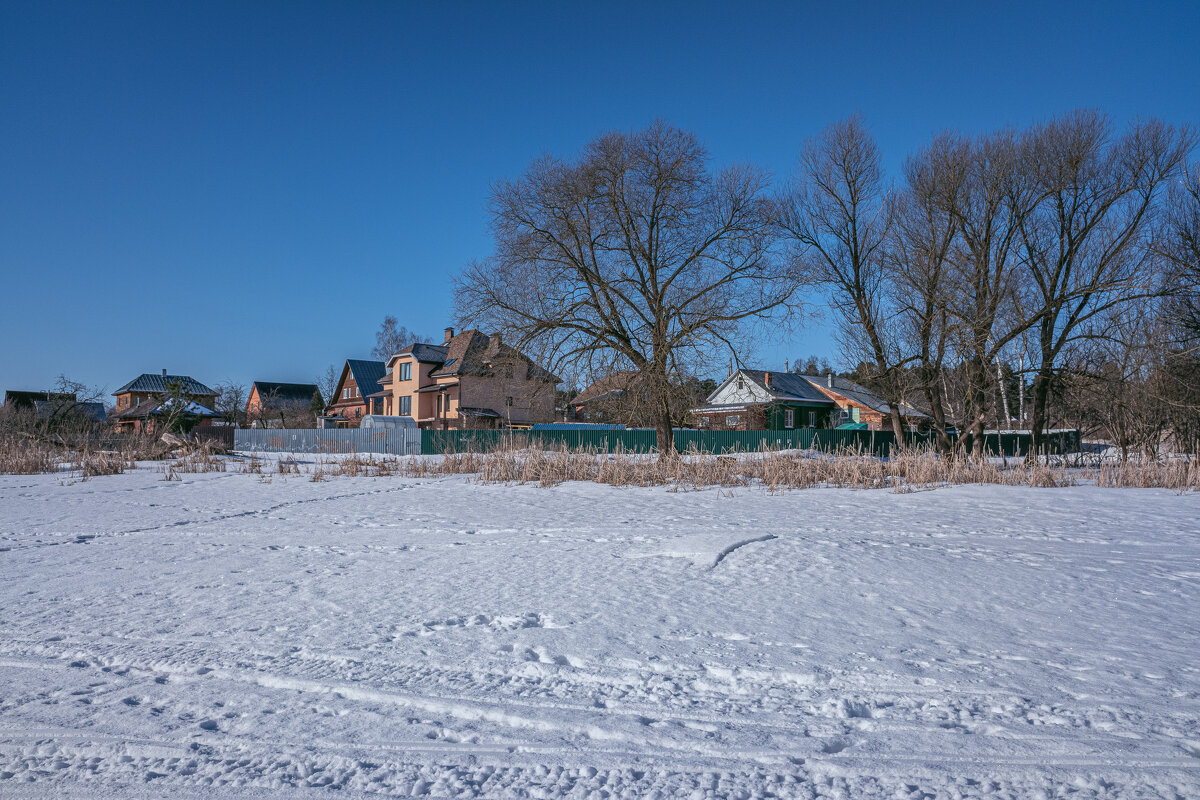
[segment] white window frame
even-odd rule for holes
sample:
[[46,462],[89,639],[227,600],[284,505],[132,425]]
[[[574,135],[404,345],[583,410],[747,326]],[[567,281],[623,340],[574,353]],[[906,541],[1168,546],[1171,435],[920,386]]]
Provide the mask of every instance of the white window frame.
[[795,413],[794,409],[788,408],[784,410],[784,427],[788,429],[794,428]]
[[816,411],[809,411],[809,428],[816,428]]

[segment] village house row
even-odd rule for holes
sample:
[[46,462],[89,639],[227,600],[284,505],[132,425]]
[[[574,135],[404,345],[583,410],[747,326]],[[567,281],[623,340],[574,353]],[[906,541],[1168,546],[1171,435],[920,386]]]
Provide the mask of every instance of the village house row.
[[[393,426],[399,424],[426,429],[527,429],[543,425],[636,425],[629,412],[640,404],[638,373],[620,372],[604,377],[556,408],[558,377],[503,341],[501,335],[446,328],[442,344],[413,343],[386,361],[352,359],[346,360],[331,398],[322,398],[317,385],[255,380],[247,398],[245,410],[249,423],[267,427],[290,427],[289,418],[328,428]],[[880,430],[890,426],[887,401],[848,379],[833,375],[806,375],[741,368],[733,370],[699,406],[684,410],[687,422],[697,428],[720,430],[774,430],[839,427]],[[152,432],[157,421],[173,409],[169,391],[175,385],[184,412],[201,426],[226,424],[214,409],[218,392],[189,376],[143,373],[114,392],[115,408],[108,417],[118,430]],[[62,403],[73,403],[73,396],[43,392],[8,391],[5,396],[5,407],[27,408],[43,416]],[[928,417],[908,405],[900,411],[906,427],[914,430],[927,426]],[[105,418],[102,404],[79,404],[91,417]]]

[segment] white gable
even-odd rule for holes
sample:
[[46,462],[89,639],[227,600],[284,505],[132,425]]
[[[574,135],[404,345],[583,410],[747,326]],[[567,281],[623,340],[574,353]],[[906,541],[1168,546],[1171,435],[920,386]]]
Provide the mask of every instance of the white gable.
[[773,400],[773,396],[739,371],[725,380],[708,399],[707,403],[711,405],[724,405],[766,403]]

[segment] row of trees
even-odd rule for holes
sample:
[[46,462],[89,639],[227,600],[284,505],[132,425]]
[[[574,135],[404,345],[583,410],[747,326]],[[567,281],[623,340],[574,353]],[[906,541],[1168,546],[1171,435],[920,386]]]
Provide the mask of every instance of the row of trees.
[[545,156],[518,179],[497,183],[491,200],[495,253],[465,269],[455,287],[460,319],[497,330],[564,372],[637,369],[656,409],[660,435],[672,425],[668,387],[742,353],[767,324],[774,340],[818,292],[832,310],[843,355],[891,403],[893,428],[900,432],[903,402],[928,409],[943,448],[949,448],[948,429],[978,434],[1010,406],[1002,395],[1010,377],[1028,393],[1029,424],[1037,444],[1052,417],[1083,413],[1074,404],[1090,380],[1121,373],[1123,384],[1159,385],[1163,373],[1180,380],[1196,362],[1197,287],[1198,172],[1186,163],[1196,141],[1193,132],[1149,119],[1118,132],[1099,111],[1077,111],[1039,125],[978,135],[942,133],[907,159],[898,183],[886,179],[879,150],[860,118],[838,122],[802,147],[796,173],[782,190],[773,187],[764,171],[744,165],[714,171],[695,136],[660,122],[642,131],[602,135],[572,161]]

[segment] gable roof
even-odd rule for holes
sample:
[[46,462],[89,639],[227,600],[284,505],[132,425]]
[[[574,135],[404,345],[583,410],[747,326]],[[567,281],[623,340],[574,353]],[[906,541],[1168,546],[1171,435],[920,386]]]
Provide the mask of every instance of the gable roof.
[[[772,371],[742,369],[738,372],[756,384],[777,400],[828,404],[832,405],[833,401],[817,390],[802,376],[792,373]],[[770,374],[769,385],[766,378]]]
[[36,402],[58,401],[76,403],[76,395],[72,393],[64,393],[41,391],[5,390],[4,405],[8,406],[32,408]]
[[[168,399],[158,403],[146,402],[115,415],[117,419],[135,419],[156,416],[171,408],[171,401]],[[220,416],[217,412],[194,401],[188,401],[184,407],[184,413],[204,418],[215,418]]]
[[33,404],[40,419],[48,419],[65,416],[71,416],[87,418],[96,421],[105,421],[108,415],[103,403],[98,401],[90,401],[78,402],[73,399],[65,400],[53,399],[51,400],[36,400]]
[[113,392],[113,396],[129,392],[167,393],[167,383],[183,383],[183,394],[194,396],[216,396],[217,392],[189,376],[184,376],[144,373]]
[[299,402],[303,401],[307,403],[311,402],[313,396],[318,390],[317,384],[284,383],[267,381],[255,381],[252,385],[251,393],[257,388],[260,398],[265,395],[271,396],[278,400]]
[[372,395],[379,390],[379,381],[388,371],[388,366],[382,361],[368,361],[364,359],[346,359],[346,367],[354,378],[354,382],[359,388],[359,395]]
[[417,362],[441,364],[447,359],[447,345],[435,345],[417,342],[394,354],[386,363],[389,368],[401,357],[410,356]]
[[625,395],[635,384],[640,374],[636,371],[621,371],[613,373],[594,382],[579,394],[570,400],[569,404],[574,405],[613,399]]
[[561,379],[536,364],[513,347],[503,344],[500,334],[486,335],[476,330],[469,330],[458,334],[443,346],[447,352],[441,366],[430,373],[430,377],[449,377],[463,375],[489,376],[493,374],[492,366],[495,361],[527,364],[530,370],[529,379],[558,383]]
[[[828,375],[807,375],[801,376],[811,384],[823,390],[841,395],[852,401],[883,414],[891,414],[890,405],[883,397],[848,379],[839,376]],[[908,417],[921,418],[928,416],[913,408],[910,404],[904,403],[901,409],[901,414]]]

